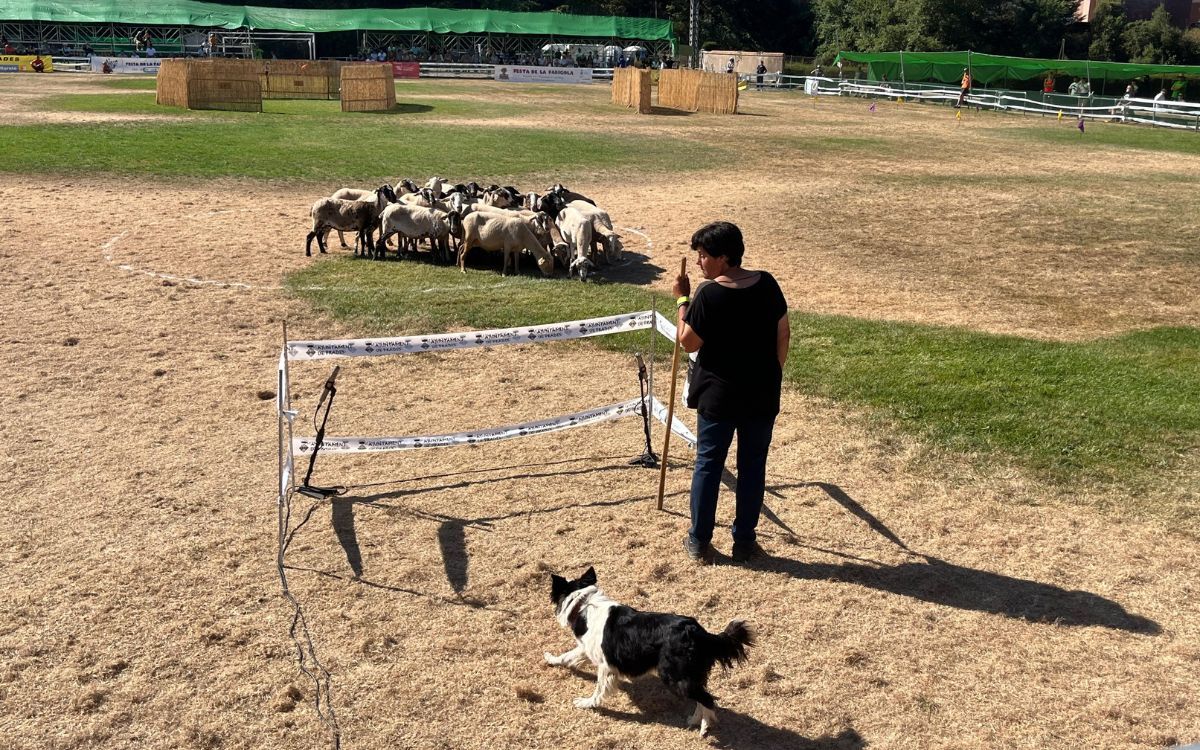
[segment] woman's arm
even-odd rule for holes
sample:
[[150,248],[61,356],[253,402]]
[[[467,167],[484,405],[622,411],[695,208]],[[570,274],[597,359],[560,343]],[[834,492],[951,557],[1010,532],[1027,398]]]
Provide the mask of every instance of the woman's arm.
[[785,366],[789,351],[790,339],[790,324],[788,315],[785,313],[778,322],[777,327],[777,354],[781,369]]
[[682,348],[689,354],[695,352],[702,346],[703,342],[699,336],[684,320],[689,304],[679,305],[677,317],[677,324]]

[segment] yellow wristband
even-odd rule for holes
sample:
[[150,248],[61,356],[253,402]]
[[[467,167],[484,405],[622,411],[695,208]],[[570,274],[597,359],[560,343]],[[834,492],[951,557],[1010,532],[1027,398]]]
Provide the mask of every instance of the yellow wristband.
[[676,301],[677,307],[690,303],[690,299],[688,295],[684,295],[679,297]]

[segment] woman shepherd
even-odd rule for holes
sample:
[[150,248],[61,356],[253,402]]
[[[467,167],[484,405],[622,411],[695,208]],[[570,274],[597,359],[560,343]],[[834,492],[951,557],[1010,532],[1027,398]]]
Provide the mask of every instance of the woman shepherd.
[[744,242],[739,228],[730,222],[715,222],[702,227],[690,238],[706,283],[699,287],[693,300],[688,275],[680,275],[674,283],[682,348],[698,354],[686,394],[688,407],[697,409],[697,440],[695,465],[691,488],[691,526],[683,544],[690,558],[699,561],[710,560],[717,502],[726,457],[735,433],[738,439],[736,504],[731,557],[737,562],[745,562],[759,552],[755,531],[763,502],[766,464],[775,418],[779,411],[782,376],[790,339],[786,300],[776,280],[768,272],[743,269]]

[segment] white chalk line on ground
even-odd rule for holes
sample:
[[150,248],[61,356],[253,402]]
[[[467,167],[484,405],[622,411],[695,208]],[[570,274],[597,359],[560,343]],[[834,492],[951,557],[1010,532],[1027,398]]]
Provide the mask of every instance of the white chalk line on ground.
[[[130,231],[126,230],[112,237],[100,246],[103,256],[108,263],[119,270],[171,282],[206,287],[261,291],[283,291],[288,288],[281,285],[250,284],[246,282],[218,280],[176,275],[120,263],[115,260],[111,251]],[[356,287],[337,287],[309,286],[307,287],[295,287],[295,291],[335,291],[365,293],[377,292],[382,290]],[[508,285],[508,281],[481,287],[474,286],[432,287],[421,290],[422,294],[445,291],[490,289]],[[648,250],[653,250],[652,239],[645,233],[633,228],[619,227],[620,230],[636,234],[644,239]],[[207,216],[234,211],[238,209],[221,209],[202,214]]]

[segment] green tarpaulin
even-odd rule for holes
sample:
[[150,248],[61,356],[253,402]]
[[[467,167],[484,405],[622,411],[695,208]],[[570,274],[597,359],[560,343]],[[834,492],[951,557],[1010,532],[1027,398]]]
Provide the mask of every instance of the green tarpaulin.
[[368,31],[464,34],[482,33],[590,37],[649,40],[673,40],[670,20],[642,18],[574,15],[558,13],[524,13],[484,10],[460,10],[425,8],[393,9],[301,10],[248,6],[229,6],[186,0],[0,0],[0,20],[72,23],[112,23],[138,25],[167,25],[233,29],[244,28],[301,32]]
[[933,80],[950,83],[959,83],[963,67],[969,67],[975,83],[984,85],[999,81],[1018,81],[1042,78],[1048,73],[1090,79],[1125,80],[1146,76],[1157,77],[1200,76],[1200,66],[1151,65],[1109,62],[1008,57],[967,52],[884,52],[872,53],[840,52],[834,63],[842,61],[868,64],[868,77],[879,81],[885,74],[890,81],[920,81]]

